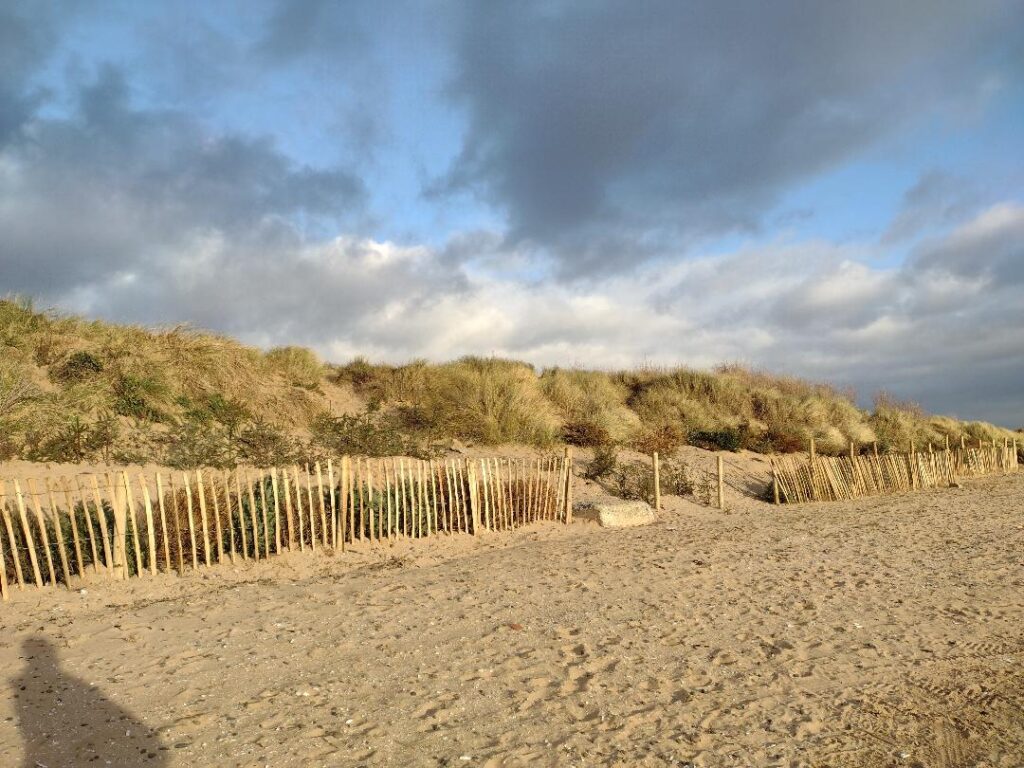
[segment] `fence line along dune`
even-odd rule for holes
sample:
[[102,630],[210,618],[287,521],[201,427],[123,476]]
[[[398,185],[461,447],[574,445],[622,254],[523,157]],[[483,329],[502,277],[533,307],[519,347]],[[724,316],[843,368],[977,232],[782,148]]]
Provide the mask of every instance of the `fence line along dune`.
[[428,461],[404,458],[342,457],[322,465],[171,472],[118,471],[54,476],[43,479],[0,478],[0,589],[7,600],[11,588],[42,587],[60,582],[71,588],[74,578],[99,573],[122,579],[209,566],[228,560],[267,559],[286,550],[342,552],[353,541],[392,541],[398,537],[424,538],[436,535],[510,530],[539,521],[572,522],[571,452],[529,459],[485,458]]
[[952,486],[967,478],[1018,471],[1019,463],[1017,444],[1016,440],[971,447],[946,448],[942,450],[914,451],[905,454],[893,453],[873,453],[840,457],[816,455],[812,441],[810,454],[805,461],[792,456],[773,457],[772,462],[772,482],[776,503],[849,500],[866,496]]

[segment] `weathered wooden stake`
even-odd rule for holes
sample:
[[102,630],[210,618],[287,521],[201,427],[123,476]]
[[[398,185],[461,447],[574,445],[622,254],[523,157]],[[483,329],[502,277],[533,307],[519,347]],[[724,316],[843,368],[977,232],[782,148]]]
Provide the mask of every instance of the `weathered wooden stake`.
[[59,510],[55,501],[52,484],[49,478],[45,482],[47,489],[47,496],[49,503],[51,516],[53,520],[57,540],[58,552],[63,576],[66,587],[71,590],[70,577],[70,571],[67,558],[66,544],[60,520]]
[[[167,525],[165,505],[161,474],[157,471],[156,479],[161,530],[165,567],[165,571],[170,572],[171,568]],[[180,550],[180,540],[179,542],[179,552]]]
[[156,546],[155,529],[152,505],[147,481],[141,470],[138,474],[138,479],[143,495],[144,511],[145,511],[147,526],[147,539],[149,558],[149,568],[152,576],[157,573],[156,556]]
[[204,550],[204,556],[205,564],[209,567],[212,563],[212,559],[209,535],[209,525],[205,495],[205,491],[200,470],[196,470],[196,479],[199,502]]
[[188,531],[191,550],[192,563],[193,569],[198,569],[198,556],[196,544],[195,525],[193,510],[193,502],[190,482],[187,471],[182,473],[186,494]]
[[572,446],[567,446],[564,453],[565,461],[565,471],[566,475],[565,484],[565,519],[567,525],[573,523],[573,471]]
[[[0,515],[2,515],[15,567],[15,572],[19,589],[23,589],[25,585],[24,575],[22,569],[15,542],[14,531],[10,515],[8,511],[6,502],[0,504]],[[0,480],[0,496],[6,496],[4,480]]]
[[62,476],[60,482],[62,492],[68,511],[71,527],[76,564],[79,576],[85,575],[84,564],[78,526],[75,513],[75,508],[66,478]]
[[656,450],[653,454],[653,465],[654,487],[655,508],[656,512],[661,510],[661,499],[660,476],[660,466],[659,455]]
[[721,454],[718,454],[717,459],[717,478],[718,500],[718,508],[723,511],[725,507],[724,494],[724,478],[723,459]]
[[51,582],[51,584],[56,584],[57,580],[50,549],[50,545],[49,538],[41,505],[39,498],[39,494],[33,478],[28,478],[27,485],[32,504],[33,509],[40,532],[40,536]]
[[113,574],[113,563],[110,539],[107,523],[105,510],[96,474],[91,474],[91,483],[97,515],[99,527],[101,535],[104,560],[108,573]]

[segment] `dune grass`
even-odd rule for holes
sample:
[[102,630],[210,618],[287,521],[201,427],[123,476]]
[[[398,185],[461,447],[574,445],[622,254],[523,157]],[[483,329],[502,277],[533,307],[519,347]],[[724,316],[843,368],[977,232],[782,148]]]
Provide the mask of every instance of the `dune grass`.
[[[668,454],[685,443],[726,450],[747,449],[766,453],[804,450],[813,436],[821,453],[843,453],[853,442],[894,450],[967,439],[1002,440],[1015,434],[995,425],[930,415],[916,406],[879,395],[872,410],[858,409],[853,394],[825,385],[729,365],[710,371],[648,368],[613,372],[558,368],[540,371],[520,361],[473,357],[436,365],[419,360],[403,365],[377,365],[360,358],[343,365],[324,364],[310,349],[283,346],[264,353],[226,337],[182,327],[146,329],[36,311],[29,300],[0,300],[0,459],[153,461],[179,466],[229,466],[238,462],[277,464],[343,452],[373,454],[401,452],[420,455],[451,445],[453,440],[491,445],[514,443],[548,447],[561,442],[589,446],[619,445]],[[337,393],[346,393],[354,408],[339,414],[331,409]]]

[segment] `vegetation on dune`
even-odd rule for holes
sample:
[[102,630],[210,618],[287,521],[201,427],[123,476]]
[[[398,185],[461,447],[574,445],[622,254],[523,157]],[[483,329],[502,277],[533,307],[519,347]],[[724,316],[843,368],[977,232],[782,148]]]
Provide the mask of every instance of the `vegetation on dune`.
[[[540,371],[520,361],[470,357],[443,364],[376,365],[359,358],[340,366],[325,365],[310,349],[283,346],[263,353],[231,339],[182,327],[152,330],[37,312],[27,300],[0,300],[0,458],[63,461],[100,460],[130,462],[155,461],[180,466],[287,463],[346,453],[372,455],[425,455],[456,440],[489,445],[512,443],[547,446],[559,443],[604,448],[605,466],[593,469],[613,472],[611,448],[626,447],[668,456],[684,443],[716,450],[803,451],[813,435],[822,453],[844,453],[852,442],[895,450],[967,439],[1000,440],[1015,434],[989,424],[928,415],[918,407],[879,395],[871,412],[857,408],[853,395],[826,385],[729,366],[709,372],[680,368],[609,372],[556,368]],[[357,405],[332,413],[332,403],[339,394]]]

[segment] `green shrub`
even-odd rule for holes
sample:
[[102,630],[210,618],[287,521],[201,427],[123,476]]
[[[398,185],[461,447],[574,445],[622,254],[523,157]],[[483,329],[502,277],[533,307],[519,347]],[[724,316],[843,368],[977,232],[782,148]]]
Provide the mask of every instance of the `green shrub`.
[[235,448],[225,429],[218,425],[207,424],[191,419],[186,419],[173,427],[164,439],[166,449],[165,462],[169,466],[181,469],[192,469],[206,467],[224,468],[235,465]]
[[597,481],[605,478],[611,475],[618,468],[618,456],[617,451],[613,445],[606,443],[595,449],[592,460],[587,464],[586,469],[582,475],[587,479],[593,481]]
[[669,495],[684,496],[692,494],[695,489],[695,484],[691,476],[689,467],[684,461],[670,460],[659,461],[659,478],[663,494]]
[[395,424],[381,414],[362,413],[358,415],[333,416],[325,414],[315,419],[311,427],[313,445],[335,455],[394,456],[415,452],[415,448],[411,446],[396,428]]
[[296,456],[296,444],[282,430],[261,418],[257,418],[243,426],[234,441],[235,449],[240,460],[261,467],[283,466],[293,462]]
[[60,383],[69,383],[83,381],[100,373],[105,369],[102,362],[94,355],[86,351],[76,351],[51,371],[51,378]]
[[627,463],[620,464],[613,476],[613,492],[621,498],[628,500],[641,500],[653,505],[655,501],[655,489],[653,471],[653,467],[647,464]]
[[705,431],[701,430],[692,432],[689,437],[689,442],[693,445],[710,450],[724,450],[732,452],[737,452],[743,448],[744,436],[741,430],[730,428]]
[[117,377],[114,382],[114,411],[119,415],[135,418],[144,421],[158,422],[166,420],[167,416],[162,407],[162,400],[166,397],[167,388],[161,381],[155,378],[123,374]]

